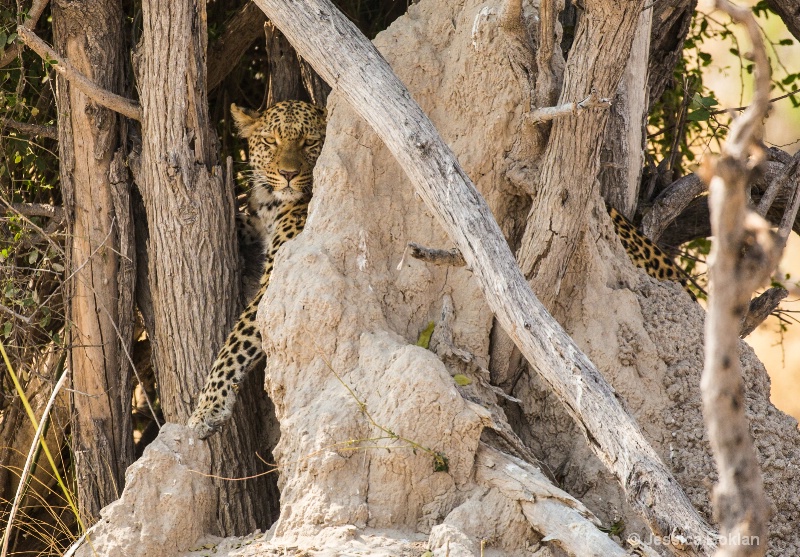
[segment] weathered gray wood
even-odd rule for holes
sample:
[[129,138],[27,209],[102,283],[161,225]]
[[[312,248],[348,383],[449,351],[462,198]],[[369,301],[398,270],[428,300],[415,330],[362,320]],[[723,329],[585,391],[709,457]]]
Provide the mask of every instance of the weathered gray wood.
[[[434,127],[372,44],[327,0],[255,0],[257,4],[283,32],[299,52],[376,131],[405,170],[420,195],[448,233],[475,274],[496,317],[525,356],[563,402],[599,458],[611,470],[625,488],[630,503],[644,517],[656,534],[666,536],[678,532],[691,539],[705,539],[712,532],[699,516],[629,414],[618,404],[613,390],[592,363],[550,315],[531,291],[488,207]],[[708,547],[686,547],[685,555],[708,555]]]
[[781,287],[772,287],[750,301],[747,314],[742,321],[739,332],[740,338],[744,338],[756,329],[778,306],[789,294],[787,290]]
[[680,178],[668,186],[656,199],[652,207],[642,220],[642,232],[654,242],[658,242],[665,229],[685,210],[694,199],[707,189],[706,184],[695,174],[690,174]]
[[753,169],[753,162],[758,160],[764,120],[769,108],[770,66],[759,26],[749,8],[734,6],[726,0],[716,0],[716,7],[725,10],[733,20],[746,28],[753,46],[752,52],[755,69],[755,92],[751,106],[732,124],[728,141],[709,181],[709,203],[712,231],[715,238],[709,258],[710,291],[705,331],[705,362],[701,382],[703,412],[709,440],[719,475],[712,497],[715,517],[719,522],[722,539],[741,539],[750,542],[721,544],[715,555],[719,557],[764,556],[768,546],[769,506],[764,492],[762,476],[745,408],[744,384],[739,355],[740,344],[739,335],[740,324],[746,313],[753,290],[768,280],[779,261],[783,244],[770,229],[769,223],[748,208],[748,185]]

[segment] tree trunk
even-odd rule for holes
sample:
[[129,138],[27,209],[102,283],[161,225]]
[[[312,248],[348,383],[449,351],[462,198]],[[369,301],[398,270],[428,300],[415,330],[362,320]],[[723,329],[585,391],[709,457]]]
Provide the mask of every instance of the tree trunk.
[[[71,274],[69,315],[71,339],[72,401],[73,411],[72,448],[75,459],[79,505],[84,523],[90,524],[99,518],[100,509],[116,499],[123,489],[125,469],[133,462],[133,442],[131,424],[131,370],[129,357],[133,330],[133,270],[130,201],[125,179],[111,179],[112,161],[123,134],[117,114],[94,103],[67,81],[59,77],[58,97],[60,177],[70,228],[69,258]],[[103,88],[118,93],[122,93],[125,73],[121,4],[115,0],[97,0],[89,2],[55,2],[53,8],[55,46],[78,69]]]
[[648,108],[647,67],[653,9],[646,9],[640,15],[629,58],[612,104],[601,151],[601,165],[599,176],[602,197],[630,220],[637,206],[640,180],[644,161],[645,134]]
[[[235,318],[239,287],[233,192],[227,185],[217,160],[216,143],[208,117],[206,90],[206,27],[205,2],[150,0],[143,2],[143,34],[135,62],[143,114],[141,168],[138,180],[147,216],[148,236],[148,287],[153,309],[151,337],[153,358],[165,418],[170,422],[186,423],[206,375]],[[239,478],[256,474],[267,467],[256,456],[263,444],[264,397],[255,389],[247,389],[226,431],[211,442],[213,474],[223,478]],[[241,533],[267,527],[277,513],[267,479],[263,476],[243,482],[220,481],[219,529],[226,534]]]

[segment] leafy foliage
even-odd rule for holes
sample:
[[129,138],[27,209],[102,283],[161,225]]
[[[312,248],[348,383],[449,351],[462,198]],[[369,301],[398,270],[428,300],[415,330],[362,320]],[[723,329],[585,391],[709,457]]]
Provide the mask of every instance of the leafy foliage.
[[[645,172],[645,183],[652,180],[656,187],[642,187],[646,198],[642,200],[646,205],[676,179],[691,172],[704,154],[720,152],[734,114],[745,107],[739,107],[730,111],[722,110],[718,98],[708,85],[712,72],[730,72],[739,77],[741,95],[738,103],[743,106],[745,93],[752,85],[753,65],[739,41],[737,27],[730,22],[719,19],[716,14],[697,11],[684,44],[683,56],[674,70],[672,85],[666,89],[656,104],[652,107],[648,120],[647,168]],[[800,72],[783,64],[781,47],[793,46],[794,42],[791,38],[771,39],[772,33],[763,33],[773,67],[773,86],[776,92],[783,93],[794,107],[800,106]],[[690,275],[702,269],[710,248],[709,239],[698,239],[682,247],[681,264]],[[763,26],[772,18],[779,20],[763,0],[752,8]],[[724,45],[735,62],[730,66],[718,59],[719,45]],[[699,287],[705,287],[707,280],[703,273],[696,277]],[[699,288],[696,293],[699,298],[704,298],[705,294]]]

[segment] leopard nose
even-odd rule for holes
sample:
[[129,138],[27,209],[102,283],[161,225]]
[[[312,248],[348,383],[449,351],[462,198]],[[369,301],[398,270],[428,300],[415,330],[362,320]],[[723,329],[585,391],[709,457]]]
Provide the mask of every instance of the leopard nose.
[[290,183],[292,179],[298,175],[300,171],[290,170],[282,170],[282,169],[278,172],[286,179],[287,183]]

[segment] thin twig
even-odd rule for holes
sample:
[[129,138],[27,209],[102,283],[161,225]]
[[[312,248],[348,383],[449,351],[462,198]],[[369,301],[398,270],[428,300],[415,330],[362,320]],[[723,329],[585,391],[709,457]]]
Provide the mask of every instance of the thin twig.
[[[749,106],[742,106],[734,108],[728,108],[716,110],[709,113],[710,115],[714,115],[738,111],[742,111],[746,110]],[[773,103],[784,99],[796,94],[800,93],[800,89],[795,89],[795,90],[775,98],[769,99],[768,103]]]
[[597,92],[593,89],[588,97],[578,102],[572,102],[557,106],[540,108],[526,114],[526,118],[533,123],[539,123],[549,121],[562,116],[572,115],[581,110],[593,108],[609,108],[611,105],[611,99],[600,97]]
[[0,128],[4,128],[6,127],[14,129],[28,135],[46,137],[52,139],[57,139],[57,130],[55,126],[40,125],[21,122],[4,117],[0,117]]
[[55,62],[53,68],[61,75],[95,102],[107,108],[134,120],[141,121],[142,117],[141,108],[138,103],[106,90],[100,87],[75,68],[68,60],[62,58],[32,31],[21,26],[16,29],[20,39],[46,61]]

